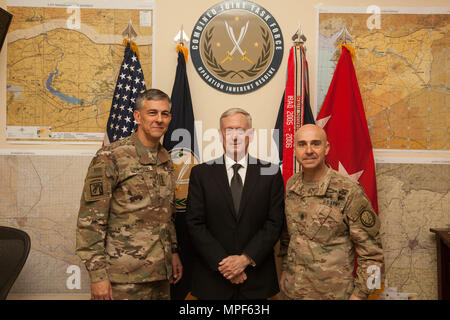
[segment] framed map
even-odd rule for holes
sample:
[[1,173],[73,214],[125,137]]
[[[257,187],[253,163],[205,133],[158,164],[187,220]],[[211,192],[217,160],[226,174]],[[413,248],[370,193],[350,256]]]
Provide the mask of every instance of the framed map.
[[8,11],[14,15],[7,38],[8,45],[7,56],[7,141],[14,143],[97,143],[102,142],[113,95],[124,52],[123,34],[130,22],[138,36],[132,39],[138,45],[145,82],[150,88],[152,80],[153,1],[81,1],[68,4],[31,0],[24,1],[8,0]]
[[320,7],[318,11],[319,34],[318,45],[318,81],[317,100],[319,110],[324,100],[336,65],[335,50],[335,42],[345,26],[352,39],[351,44],[355,49],[354,64],[367,119],[372,144],[375,149],[422,150],[435,150],[448,152],[450,145],[450,132],[449,123],[450,115],[448,93],[450,85],[450,35],[448,31],[450,26],[450,8],[381,8],[366,14],[366,8],[342,8]]

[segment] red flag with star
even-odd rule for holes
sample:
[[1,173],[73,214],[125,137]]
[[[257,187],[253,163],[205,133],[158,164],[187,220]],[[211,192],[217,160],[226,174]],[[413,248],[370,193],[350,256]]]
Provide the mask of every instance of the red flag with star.
[[345,46],[342,46],[342,53],[337,64],[327,95],[320,112],[317,118],[316,123],[326,131],[330,146],[330,150],[326,158],[327,163],[334,169],[344,174],[349,176],[360,183],[370,201],[375,212],[378,214],[377,194],[375,170],[373,152],[363,105],[355,72],[350,52]]

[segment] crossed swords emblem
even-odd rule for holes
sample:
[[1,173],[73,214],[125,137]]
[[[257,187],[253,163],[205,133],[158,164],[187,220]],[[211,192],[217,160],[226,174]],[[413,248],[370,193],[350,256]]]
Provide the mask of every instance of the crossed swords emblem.
[[240,44],[242,41],[247,31],[249,23],[249,21],[248,20],[245,26],[241,28],[239,36],[237,40],[236,40],[234,32],[232,26],[231,28],[225,20],[226,29],[229,36],[234,45],[233,49],[231,51],[227,50],[227,56],[221,61],[221,65],[228,61],[232,60],[232,57],[236,50],[241,54],[241,59],[242,61],[246,61],[252,64],[255,64],[245,55],[247,55],[247,51],[243,51],[240,46]]

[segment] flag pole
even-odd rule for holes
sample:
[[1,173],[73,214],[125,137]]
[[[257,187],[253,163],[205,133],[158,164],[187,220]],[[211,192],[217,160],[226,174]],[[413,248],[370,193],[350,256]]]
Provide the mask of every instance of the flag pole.
[[[305,83],[302,83],[303,79],[303,73],[308,80],[308,72],[307,68],[306,59],[305,60],[305,66],[301,63],[301,70],[300,74],[297,74],[296,99],[296,111],[295,132],[303,125],[304,121],[304,110],[304,96],[309,88],[309,81],[305,81]],[[300,55],[305,53],[305,50],[303,46],[307,39],[303,33],[301,29],[301,24],[299,23],[296,33],[292,37],[293,42],[296,49],[296,55],[298,58],[297,63],[302,60]],[[293,158],[294,164],[294,169],[293,174],[301,170],[301,167],[296,160],[295,153]],[[298,95],[301,93],[300,99],[303,99],[303,102],[298,101]],[[307,70],[302,70],[304,67]]]
[[348,49],[351,55],[352,61],[354,61],[355,57],[355,52],[354,48],[351,44],[353,43],[353,38],[347,29],[345,25],[336,39],[336,40],[334,44],[337,49],[336,50],[334,56],[334,60],[337,62],[339,59],[342,52],[342,47],[344,47]]
[[[185,219],[190,171],[198,162],[199,157],[196,152],[198,151],[195,133],[195,120],[186,69],[188,50],[185,45],[189,40],[183,29],[183,24],[180,30],[173,40],[177,44],[176,49],[178,57],[178,62],[171,98],[172,103],[171,107],[172,119],[168,129],[163,140],[163,145],[171,156],[174,165],[176,185],[175,192],[175,205],[176,209],[175,220],[175,224],[178,243],[178,251],[183,267],[183,276],[177,285],[171,285],[171,297],[175,300],[192,300],[190,293],[191,289],[192,268],[195,252],[190,240]],[[182,139],[178,134],[173,135],[174,131],[183,130],[185,134]]]
[[122,33],[123,38],[123,44],[125,48],[124,53],[124,57],[118,75],[110,109],[103,145],[107,145],[130,135],[136,130],[137,126],[133,113],[136,107],[136,100],[139,93],[146,90],[146,88],[143,71],[139,59],[139,52],[137,44],[131,40],[137,37],[137,32],[133,29],[131,18],[129,24]]
[[182,52],[184,56],[186,64],[188,60],[188,55],[189,51],[188,50],[185,46],[185,42],[189,42],[189,39],[184,31],[183,26],[182,24],[180,30],[174,38],[174,42],[178,44],[176,48],[176,50],[177,52],[182,51]]
[[131,19],[130,20],[128,24],[128,25],[122,33],[123,34],[121,35],[129,41],[133,40],[131,39],[137,37],[137,33],[133,27],[133,25]]
[[295,159],[294,150],[294,136],[296,131],[305,124],[315,123],[309,101],[309,84],[308,67],[306,59],[306,50],[304,46],[306,38],[301,29],[301,25],[299,23],[297,30],[292,37],[293,45],[290,50],[288,61],[288,66],[285,92],[277,119],[276,128],[282,133],[279,138],[279,154],[283,164],[282,171],[285,184],[292,175],[300,170],[300,166]]
[[[353,62],[355,58],[355,49],[350,45],[354,40],[345,26],[338,36],[335,43],[337,49],[335,54],[336,68],[325,99],[316,121],[325,131],[331,147],[326,157],[327,165],[358,182],[362,187],[376,214],[378,215],[378,209],[375,164],[373,156],[373,150],[362,99]],[[375,299],[382,293],[383,286],[368,298]],[[354,274],[357,267],[357,254],[356,252]]]
[[299,22],[297,30],[292,37],[294,44],[299,45],[303,45],[305,41],[306,43],[307,38],[306,37],[301,30],[301,26]]

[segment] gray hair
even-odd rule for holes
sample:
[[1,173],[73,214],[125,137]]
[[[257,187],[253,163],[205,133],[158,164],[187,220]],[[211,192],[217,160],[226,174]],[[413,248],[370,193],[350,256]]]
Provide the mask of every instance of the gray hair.
[[220,118],[220,128],[222,128],[222,119],[235,114],[242,114],[246,117],[248,126],[248,128],[252,128],[252,120],[251,116],[248,112],[241,108],[230,108],[223,113]]
[[166,100],[170,103],[171,103],[171,99],[170,98],[167,94],[162,91],[158,89],[148,89],[148,90],[141,92],[138,96],[136,102],[136,109],[141,111],[141,107],[144,105],[145,101],[160,100]]

